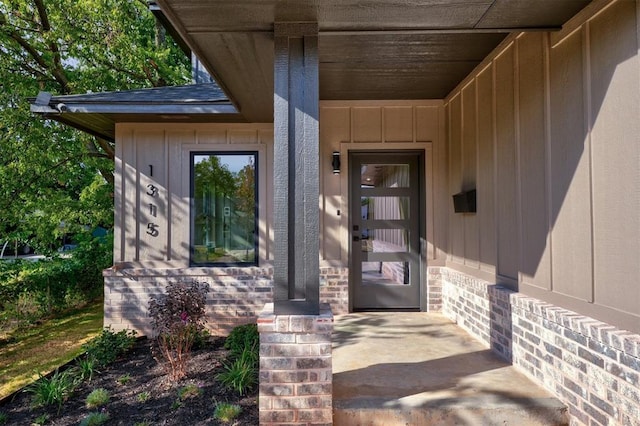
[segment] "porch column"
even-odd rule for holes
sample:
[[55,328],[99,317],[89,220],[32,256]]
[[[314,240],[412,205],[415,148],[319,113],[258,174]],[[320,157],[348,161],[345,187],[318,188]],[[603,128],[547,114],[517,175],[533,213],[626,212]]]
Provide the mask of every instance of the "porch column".
[[331,337],[333,319],[329,305],[319,303],[319,154],[318,28],[317,23],[276,23],[274,28],[275,62],[274,85],[274,256],[274,305],[268,304],[258,319],[258,330],[260,334],[260,378],[259,405],[261,425],[297,424],[332,424],[332,370]]
[[274,26],[274,191],[274,311],[275,315],[319,315],[319,128],[318,27],[317,23],[282,22]]

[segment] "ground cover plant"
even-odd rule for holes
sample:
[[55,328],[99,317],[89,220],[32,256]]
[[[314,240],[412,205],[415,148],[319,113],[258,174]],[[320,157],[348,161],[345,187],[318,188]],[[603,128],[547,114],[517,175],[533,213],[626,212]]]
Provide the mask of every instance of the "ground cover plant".
[[242,411],[242,407],[238,405],[234,404],[224,403],[220,403],[216,405],[214,413],[214,417],[224,423],[230,423],[238,417]]
[[[171,380],[163,366],[153,358],[150,339],[142,338],[136,340],[132,348],[124,355],[95,372],[91,380],[80,382],[58,411],[57,405],[37,406],[32,405],[32,395],[26,392],[18,392],[14,397],[0,403],[0,412],[6,415],[6,424],[26,425],[35,424],[66,426],[82,424],[135,425],[258,425],[257,388],[243,395],[221,383],[216,377],[225,370],[223,361],[229,359],[230,351],[224,347],[224,339],[219,337],[208,337],[197,347],[193,348],[190,358],[188,374],[179,380]],[[87,408],[87,397],[97,389],[104,389],[109,395],[108,402],[98,408]],[[67,368],[72,371],[78,365],[72,365]]]

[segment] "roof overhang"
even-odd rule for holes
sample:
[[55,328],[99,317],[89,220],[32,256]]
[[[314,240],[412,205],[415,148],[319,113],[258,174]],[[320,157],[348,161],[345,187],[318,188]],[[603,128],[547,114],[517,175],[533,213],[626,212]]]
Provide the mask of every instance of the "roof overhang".
[[273,116],[273,30],[275,22],[317,22],[319,29],[319,48],[320,100],[396,99],[443,99],[511,32],[559,30],[565,22],[590,3],[590,0],[419,0],[396,1],[372,0],[300,0],[292,1],[270,0],[156,0],[171,25],[199,58],[247,120],[257,122],[270,122]]
[[101,138],[112,141],[115,139],[115,124],[123,122],[163,122],[186,123],[213,122],[242,122],[246,121],[215,84],[200,84],[187,86],[154,88],[114,92],[92,93],[79,95],[53,96],[43,91],[34,99],[30,99],[32,112],[71,126]]

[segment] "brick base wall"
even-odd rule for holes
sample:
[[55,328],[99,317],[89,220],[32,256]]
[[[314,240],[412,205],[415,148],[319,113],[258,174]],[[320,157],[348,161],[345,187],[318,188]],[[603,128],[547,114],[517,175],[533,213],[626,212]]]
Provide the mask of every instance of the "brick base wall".
[[[226,335],[235,326],[256,321],[257,315],[263,308],[266,303],[273,301],[273,270],[269,268],[248,267],[244,268],[194,268],[172,269],[148,269],[143,268],[114,270],[110,269],[104,271],[104,326],[110,326],[115,330],[132,329],[143,335],[152,335],[148,315],[148,305],[151,296],[161,294],[169,282],[198,280],[210,284],[210,291],[207,298],[207,327],[213,335]],[[329,304],[335,313],[348,313],[348,268],[332,267],[322,267],[320,271],[320,301]]]
[[320,267],[320,302],[330,304],[333,314],[345,314],[349,312],[349,294],[348,283],[349,269],[341,267]]
[[596,320],[447,268],[442,268],[442,312],[501,356],[518,367],[535,381],[552,392],[569,407],[572,425],[609,425],[613,424],[640,426],[640,336],[614,327]]
[[259,413],[261,425],[330,425],[332,421],[332,354],[331,335],[333,328],[333,318],[329,305],[321,304],[320,315],[273,315],[273,304],[268,304],[258,318],[258,330],[260,334],[260,364]]
[[235,326],[255,321],[258,314],[268,302],[272,301],[272,270],[268,268],[196,268],[174,269],[126,269],[118,271],[107,270],[103,273],[105,282],[104,297],[104,324],[116,330],[127,328],[136,330],[141,335],[152,335],[148,315],[148,305],[151,296],[161,294],[168,283],[182,281],[197,281],[209,283],[210,289],[207,298],[207,327],[212,334],[225,335]]
[[441,267],[427,267],[427,312],[442,312],[442,282]]

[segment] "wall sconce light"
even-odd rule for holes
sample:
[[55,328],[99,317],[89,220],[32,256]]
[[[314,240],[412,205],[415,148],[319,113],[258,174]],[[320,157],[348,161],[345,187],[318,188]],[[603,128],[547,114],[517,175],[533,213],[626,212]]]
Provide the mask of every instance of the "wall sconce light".
[[333,174],[336,175],[340,174],[340,154],[338,151],[334,151],[332,155],[332,162]]

